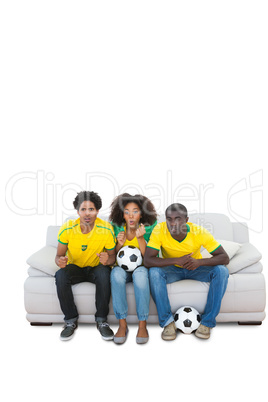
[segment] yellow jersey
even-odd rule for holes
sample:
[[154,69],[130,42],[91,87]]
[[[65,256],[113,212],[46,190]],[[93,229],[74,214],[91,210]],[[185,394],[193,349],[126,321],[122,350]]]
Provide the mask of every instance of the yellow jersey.
[[132,246],[137,248],[140,249],[140,248],[137,237],[136,236],[131,240],[126,239],[126,240],[122,247],[127,246]]
[[207,230],[201,226],[189,222],[185,225],[187,225],[187,233],[185,238],[181,242],[173,238],[168,229],[166,222],[163,222],[156,225],[152,233],[149,242],[146,246],[157,250],[161,250],[163,258],[176,258],[181,257],[185,255],[193,253],[192,257],[196,259],[201,259],[202,257],[200,250],[202,245],[209,253],[213,253],[216,249],[220,247],[220,243],[216,241],[211,233]]
[[63,244],[68,245],[67,253],[68,259],[68,264],[74,264],[80,267],[84,267],[89,266],[93,267],[100,264],[97,254],[102,252],[105,250],[110,250],[114,249],[116,242],[112,225],[110,223],[100,219],[101,218],[96,218],[93,229],[89,233],[85,234],[81,233],[80,218],[74,220],[70,220],[64,223],[59,230],[58,241]]

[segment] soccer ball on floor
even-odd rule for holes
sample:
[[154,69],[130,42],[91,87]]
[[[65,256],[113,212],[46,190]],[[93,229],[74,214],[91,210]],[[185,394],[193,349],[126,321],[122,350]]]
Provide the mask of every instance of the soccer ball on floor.
[[189,334],[196,330],[199,326],[201,321],[201,317],[198,311],[192,307],[190,306],[183,306],[176,311],[174,318],[175,323],[176,327],[184,333]]
[[120,267],[129,272],[134,271],[134,269],[141,265],[142,263],[142,257],[141,253],[139,249],[133,246],[124,246],[118,251],[117,258],[117,262]]

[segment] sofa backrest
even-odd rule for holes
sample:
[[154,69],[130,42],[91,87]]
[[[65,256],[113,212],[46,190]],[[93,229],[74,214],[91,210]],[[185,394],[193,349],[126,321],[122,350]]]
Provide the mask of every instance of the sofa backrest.
[[58,234],[60,227],[61,226],[48,226],[47,230],[46,243],[47,246],[52,246],[57,247],[58,243],[57,237],[58,239]]
[[[210,232],[211,232],[216,239],[221,240],[227,240],[236,242],[241,243],[245,243],[249,242],[249,237],[247,224],[239,222],[231,222],[229,218],[225,214],[211,213],[202,213],[198,214],[193,214],[189,216],[189,222],[191,222],[204,227]],[[46,245],[57,247],[58,242],[57,238],[60,226],[49,226],[47,230]],[[165,215],[158,216],[158,221],[161,222],[165,220]],[[104,220],[108,218],[102,216],[98,216]],[[67,219],[72,219],[75,217],[70,217]]]
[[204,213],[202,214],[194,214],[189,217],[189,221],[197,224],[206,228],[210,232],[211,232],[216,239],[232,241],[242,243],[249,242],[248,228],[245,223],[238,223],[231,222],[229,218],[225,214],[211,213]]
[[[249,242],[248,228],[246,223],[235,222],[231,222],[229,218],[226,215],[218,213],[200,213],[198,214],[193,214],[189,215],[189,221],[205,228],[211,233],[212,233],[215,238],[219,240],[225,240],[232,241],[240,243],[244,243]],[[157,221],[161,222],[165,220],[165,216],[161,215]]]

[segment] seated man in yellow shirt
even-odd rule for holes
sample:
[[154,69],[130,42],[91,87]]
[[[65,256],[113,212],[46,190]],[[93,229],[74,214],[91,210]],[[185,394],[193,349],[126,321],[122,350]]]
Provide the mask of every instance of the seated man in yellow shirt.
[[114,334],[107,322],[107,317],[109,309],[109,304],[111,292],[110,287],[110,267],[115,261],[115,248],[116,242],[112,225],[105,221],[98,218],[97,215],[102,205],[102,201],[98,194],[91,191],[84,191],[77,194],[73,204],[79,216],[77,220],[69,220],[59,229],[57,254],[55,259],[56,263],[60,268],[56,273],[56,282],[57,292],[61,308],[64,314],[65,325],[60,337],[61,340],[67,340],[71,339],[77,326],[78,318],[78,312],[74,300],[72,289],[72,285],[83,282],[91,282],[96,284],[96,310],[95,319],[97,323],[97,327],[100,332],[103,339],[108,340],[112,340]]
[[[176,337],[176,328],[168,296],[166,284],[185,279],[191,279],[210,283],[206,306],[198,329],[194,334],[200,338],[207,339],[210,337],[210,329],[216,325],[216,317],[220,310],[221,302],[227,286],[229,274],[228,270],[224,264],[228,264],[229,258],[224,249],[205,228],[188,222],[188,215],[187,210],[184,205],[177,203],[169,206],[166,210],[166,221],[155,226],[147,245],[144,260],[144,265],[150,268],[149,273],[150,286],[152,296],[157,308],[160,326],[164,328],[162,335],[162,339],[167,340],[174,340]],[[202,245],[213,256],[210,258],[203,259],[200,251]],[[157,257],[161,248],[163,258]]]

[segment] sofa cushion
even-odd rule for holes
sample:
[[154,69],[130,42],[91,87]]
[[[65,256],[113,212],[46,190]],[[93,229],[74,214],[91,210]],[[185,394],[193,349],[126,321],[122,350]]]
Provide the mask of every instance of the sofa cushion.
[[30,256],[27,260],[27,262],[30,266],[47,274],[50,275],[54,276],[56,272],[59,268],[55,263],[55,259],[57,248],[56,248],[52,246],[46,246],[41,249],[35,253]]
[[[217,239],[217,240],[221,245],[224,249],[228,255],[230,260],[231,260],[236,253],[237,253],[241,246],[240,244],[235,242],[224,240]],[[205,248],[201,253],[203,258],[208,258],[212,257],[212,256]]]
[[[222,246],[225,250],[229,257],[230,261],[227,266],[229,270],[230,274],[237,272],[258,262],[262,257],[261,253],[250,243],[238,244],[238,243],[222,240],[217,239]],[[206,249],[201,252],[203,258],[208,258],[213,257]]]
[[260,252],[250,243],[245,243],[241,245],[241,246],[237,253],[236,253],[227,266],[229,270],[230,273],[234,273],[239,271],[256,263],[261,260],[262,256]]

